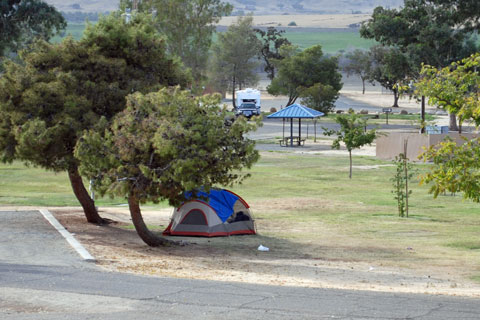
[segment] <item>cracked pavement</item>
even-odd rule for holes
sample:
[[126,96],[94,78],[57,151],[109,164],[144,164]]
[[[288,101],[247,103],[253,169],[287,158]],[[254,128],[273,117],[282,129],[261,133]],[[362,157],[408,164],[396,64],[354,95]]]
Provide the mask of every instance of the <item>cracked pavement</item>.
[[178,319],[217,319],[221,317],[231,319],[354,319],[479,319],[480,303],[477,299],[415,294],[406,294],[256,285],[197,280],[176,279],[142,276],[101,271],[94,264],[85,262],[73,251],[59,234],[35,211],[25,212],[0,212],[0,310],[0,319]]

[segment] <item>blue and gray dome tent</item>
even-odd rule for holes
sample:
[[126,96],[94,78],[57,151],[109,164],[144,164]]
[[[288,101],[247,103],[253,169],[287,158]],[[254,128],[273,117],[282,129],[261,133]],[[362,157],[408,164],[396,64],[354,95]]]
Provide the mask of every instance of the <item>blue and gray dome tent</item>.
[[[293,135],[293,119],[298,117],[299,121],[299,126],[298,141],[301,141],[301,119],[315,119],[319,117],[324,116],[324,113],[307,107],[299,104],[293,104],[272,114],[266,118],[272,119],[279,118],[283,119],[285,124],[285,119],[290,119],[290,137],[289,141],[291,146],[293,147],[294,136]],[[316,122],[315,124],[315,136],[316,134]]]
[[214,189],[207,193],[202,191],[197,192],[197,196],[193,197],[192,193],[187,194],[188,201],[184,202],[180,207],[174,209],[170,224],[163,233],[164,235],[181,236],[204,236],[208,237],[247,234],[255,234],[254,222],[252,218],[249,205],[239,196],[228,190],[218,190]]

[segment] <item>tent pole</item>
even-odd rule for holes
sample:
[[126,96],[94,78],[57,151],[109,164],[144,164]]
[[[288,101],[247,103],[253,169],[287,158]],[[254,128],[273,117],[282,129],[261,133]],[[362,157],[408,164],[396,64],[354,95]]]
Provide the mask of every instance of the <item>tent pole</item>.
[[307,122],[307,138],[306,136],[307,140],[309,136],[309,122]]
[[285,118],[283,118],[283,122],[282,137],[283,141],[285,138],[285,134],[284,129],[285,131]]
[[317,121],[315,118],[314,123],[314,142],[316,142],[316,125]]

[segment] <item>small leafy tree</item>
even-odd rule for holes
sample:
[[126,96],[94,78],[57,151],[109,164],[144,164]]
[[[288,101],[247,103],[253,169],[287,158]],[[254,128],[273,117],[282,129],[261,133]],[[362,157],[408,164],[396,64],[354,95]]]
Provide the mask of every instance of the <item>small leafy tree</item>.
[[370,70],[369,80],[376,81],[385,88],[393,92],[394,96],[394,102],[392,107],[399,107],[398,102],[400,95],[400,89],[401,84],[408,80],[412,73],[409,57],[400,51],[399,49],[381,46],[374,46],[369,50],[373,60],[373,64]]
[[398,213],[400,217],[408,217],[409,213],[409,197],[412,192],[409,188],[409,182],[414,174],[413,168],[406,155],[407,153],[407,147],[408,139],[404,143],[404,149],[402,153],[395,157],[394,162],[396,166],[395,176],[391,180],[393,183],[393,188],[392,192],[395,196],[395,200],[397,200]]
[[241,117],[232,122],[225,119],[228,111],[219,107],[220,99],[218,95],[193,98],[189,92],[176,89],[164,89],[145,95],[138,93],[130,95],[127,99],[127,108],[116,116],[111,126],[105,126],[103,130],[89,130],[76,147],[75,154],[81,161],[81,172],[96,181],[95,188],[102,194],[127,198],[133,223],[137,232],[144,242],[151,246],[165,245],[168,241],[149,231],[142,218],[140,204],[150,201],[155,202],[167,199],[171,205],[176,205],[185,200],[185,192],[202,188],[207,191],[215,185],[229,185],[241,181],[249,175],[241,172],[242,168],[249,168],[260,158],[254,147],[254,142],[245,138],[245,133],[255,129],[256,124],[251,124]]
[[316,45],[301,52],[289,56],[278,62],[278,71],[277,75],[272,81],[267,89],[270,94],[275,95],[288,95],[288,100],[287,105],[293,104],[300,96],[302,91],[319,83],[325,86],[329,86],[338,92],[342,88],[341,75],[338,71],[338,61],[336,57],[325,57],[320,45]]
[[[441,193],[448,191],[454,193],[463,192],[465,198],[471,199],[475,202],[480,202],[480,140],[477,138],[470,140],[465,139],[465,143],[459,145],[450,139],[428,149],[422,156],[425,161],[432,161],[434,165],[428,173],[422,176],[421,183],[433,183],[430,192],[436,197]],[[460,117],[464,119],[471,119],[480,125],[480,77],[477,70],[480,63],[480,55],[476,54],[464,59],[458,63],[453,63],[448,67],[438,71],[428,67],[423,68],[427,80],[419,84],[420,90],[425,90],[427,95],[431,98],[439,99],[439,103],[448,108],[454,107]]]
[[376,129],[366,130],[367,120],[355,114],[350,114],[337,116],[335,120],[340,126],[340,130],[333,130],[323,127],[324,135],[329,136],[335,135],[336,137],[332,144],[332,149],[340,149],[340,143],[343,142],[349,154],[349,178],[352,179],[352,150],[356,149],[368,144],[369,145],[373,142],[378,135]]
[[418,94],[424,95],[429,98],[429,103],[437,105],[447,110],[449,113],[458,115],[459,121],[459,130],[461,133],[461,125],[464,119],[474,119],[479,126],[480,122],[480,76],[476,70],[480,65],[480,52],[458,62],[454,62],[445,68],[440,69],[426,65],[423,66],[421,73],[421,78],[415,85]]
[[339,96],[339,91],[334,88],[330,85],[325,85],[321,83],[318,83],[310,87],[302,90],[300,94],[301,98],[302,98],[301,102],[308,107],[322,112],[327,114],[333,111],[335,107],[335,102]]
[[345,57],[347,59],[347,63],[344,68],[344,70],[348,76],[355,74],[359,76],[362,82],[362,94],[365,94],[365,81],[367,81],[371,75],[372,62],[372,58],[369,52],[363,50],[357,49],[352,52],[346,54]]
[[469,140],[465,139],[465,143],[460,146],[449,138],[446,140],[435,146],[430,147],[422,156],[425,161],[433,161],[433,167],[425,174],[421,178],[421,183],[433,183],[430,189],[430,193],[432,193],[435,199],[438,195],[448,191],[452,193],[463,192],[464,198],[473,200],[475,202],[480,202],[480,161],[477,160],[480,158],[480,138]]

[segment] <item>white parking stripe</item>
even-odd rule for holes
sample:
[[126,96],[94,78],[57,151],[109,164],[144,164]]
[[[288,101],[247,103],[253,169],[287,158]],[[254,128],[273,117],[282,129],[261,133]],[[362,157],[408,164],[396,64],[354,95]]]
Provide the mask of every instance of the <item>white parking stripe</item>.
[[85,261],[94,262],[96,261],[94,257],[74,238],[72,234],[63,227],[58,221],[48,210],[44,209],[40,209],[39,211],[50,224],[64,237],[67,241],[77,252]]

